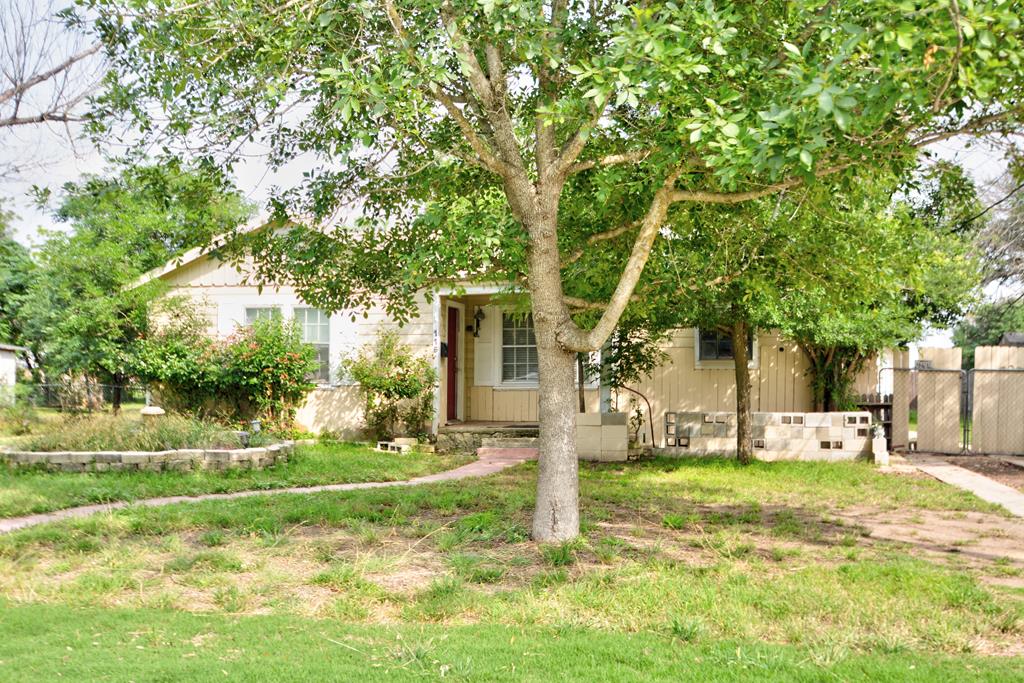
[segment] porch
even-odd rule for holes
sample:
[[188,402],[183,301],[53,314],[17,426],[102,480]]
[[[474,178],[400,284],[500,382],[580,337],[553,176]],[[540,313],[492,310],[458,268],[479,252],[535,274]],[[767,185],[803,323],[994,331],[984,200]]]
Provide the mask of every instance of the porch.
[[[436,365],[439,377],[435,430],[441,449],[446,443],[477,444],[488,438],[536,438],[538,425],[537,353],[531,319],[513,313],[514,301],[496,301],[498,286],[473,286],[460,293],[441,294],[435,301]],[[585,389],[587,412],[599,412],[599,388],[595,385]]]

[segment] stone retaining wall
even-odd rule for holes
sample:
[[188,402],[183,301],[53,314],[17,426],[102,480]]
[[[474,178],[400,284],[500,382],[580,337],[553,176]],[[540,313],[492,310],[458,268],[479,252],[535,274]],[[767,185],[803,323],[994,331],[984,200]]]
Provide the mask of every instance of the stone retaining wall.
[[294,449],[294,442],[287,441],[265,447],[225,450],[203,449],[186,449],[151,452],[91,451],[59,452],[0,451],[0,462],[10,467],[41,467],[51,471],[72,472],[133,471],[180,471],[203,470],[258,469],[287,461]]
[[[752,414],[753,450],[755,457],[762,460],[780,460],[784,459],[840,461],[866,457],[871,453],[872,434],[871,415],[867,412],[797,413],[770,413],[756,412]],[[735,455],[737,431],[735,412],[678,412],[665,414],[664,448],[656,450],[664,454]]]
[[436,449],[439,453],[474,453],[482,446],[485,439],[512,439],[537,437],[538,432],[537,428],[527,428],[503,426],[472,425],[474,426],[451,429],[442,428],[437,435]]

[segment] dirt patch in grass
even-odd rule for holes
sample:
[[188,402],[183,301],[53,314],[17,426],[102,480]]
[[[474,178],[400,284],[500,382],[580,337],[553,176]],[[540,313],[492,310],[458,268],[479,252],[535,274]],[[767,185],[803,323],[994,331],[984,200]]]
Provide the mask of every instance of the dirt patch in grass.
[[1024,528],[1021,521],[974,509],[975,501],[932,480],[889,479],[863,469],[764,468],[757,478],[726,463],[698,464],[668,462],[635,471],[637,481],[620,483],[619,470],[585,469],[581,540],[542,546],[529,541],[531,467],[479,481],[398,491],[377,490],[342,496],[320,495],[125,512],[93,527],[66,525],[64,537],[40,528],[0,552],[0,599],[241,614],[291,614],[365,624],[501,624],[668,633],[685,640],[725,639],[836,646],[859,651],[918,649],[953,653],[967,651],[1009,654],[1024,635],[1024,594],[1016,590],[1024,575]]
[[[994,562],[1024,569],[1024,520],[977,512],[957,512],[920,510],[904,511],[880,511],[874,507],[847,508],[837,513],[837,517],[865,529],[871,539],[890,541],[906,545],[913,553],[945,558],[956,558],[957,562],[975,567],[984,567]],[[1006,585],[1024,585],[1024,578],[1007,577]]]
[[967,469],[1024,492],[1024,468],[1004,461],[995,456],[955,456],[945,459],[950,463]]

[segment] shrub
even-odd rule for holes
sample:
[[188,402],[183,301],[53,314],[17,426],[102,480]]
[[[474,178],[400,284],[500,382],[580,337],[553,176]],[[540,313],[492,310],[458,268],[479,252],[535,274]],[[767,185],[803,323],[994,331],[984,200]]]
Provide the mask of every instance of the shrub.
[[251,326],[239,328],[224,347],[221,356],[223,366],[220,381],[223,388],[253,405],[257,414],[275,425],[286,427],[291,425],[297,407],[315,386],[310,378],[318,366],[315,349],[310,345],[303,343],[299,327],[293,323],[273,318],[257,321]]
[[425,433],[427,424],[433,416],[433,391],[437,383],[437,375],[428,358],[414,355],[410,347],[402,343],[394,332],[382,331],[374,343],[362,347],[355,356],[344,362],[345,371],[358,383],[364,407],[364,417],[367,429],[376,439],[389,438],[394,434],[396,424],[401,420],[410,436],[421,436]]
[[189,448],[239,448],[241,444],[238,435],[234,432],[217,425],[180,416],[168,415],[149,421],[134,417],[98,415],[97,416],[69,418],[58,428],[31,438],[26,445],[29,450],[40,451],[95,451],[110,450],[133,451],[153,451]]
[[29,434],[39,425],[41,421],[31,397],[31,387],[27,385],[16,384],[12,387],[8,386],[0,386],[0,432],[17,436]]
[[302,342],[300,331],[294,323],[275,319],[256,321],[252,326],[240,327],[227,341],[210,340],[205,331],[205,322],[194,313],[180,312],[155,335],[140,342],[132,374],[155,387],[164,406],[174,411],[238,422],[260,417],[271,428],[284,430],[291,426],[297,407],[315,386],[309,377],[317,368],[316,353],[312,346]]

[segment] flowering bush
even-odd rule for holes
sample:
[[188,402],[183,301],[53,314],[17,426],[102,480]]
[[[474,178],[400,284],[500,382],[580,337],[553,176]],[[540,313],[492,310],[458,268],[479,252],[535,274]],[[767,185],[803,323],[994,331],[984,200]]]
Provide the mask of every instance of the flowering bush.
[[377,439],[389,438],[395,433],[395,426],[400,420],[410,435],[419,437],[425,433],[427,424],[433,416],[433,391],[437,381],[437,375],[428,358],[413,355],[411,348],[401,343],[394,332],[382,331],[374,343],[362,347],[355,356],[345,361],[344,366],[349,376],[358,383],[364,406],[364,417],[368,431]]
[[278,427],[291,426],[296,408],[316,385],[309,379],[319,366],[313,346],[304,343],[297,325],[274,318],[268,320],[257,320],[252,326],[238,329],[223,347],[220,357],[223,365],[220,375],[221,386],[246,400],[255,408],[257,414]]
[[204,329],[205,323],[195,315],[180,315],[162,328],[158,333],[140,342],[134,374],[157,389],[164,407],[180,412],[217,417],[230,421],[245,421],[257,416],[273,427],[286,428],[291,425],[296,409],[314,385],[309,376],[317,369],[316,353],[312,346],[302,342],[300,332],[294,324],[276,319],[256,321],[252,326],[240,328],[228,339],[221,341],[209,339]]

